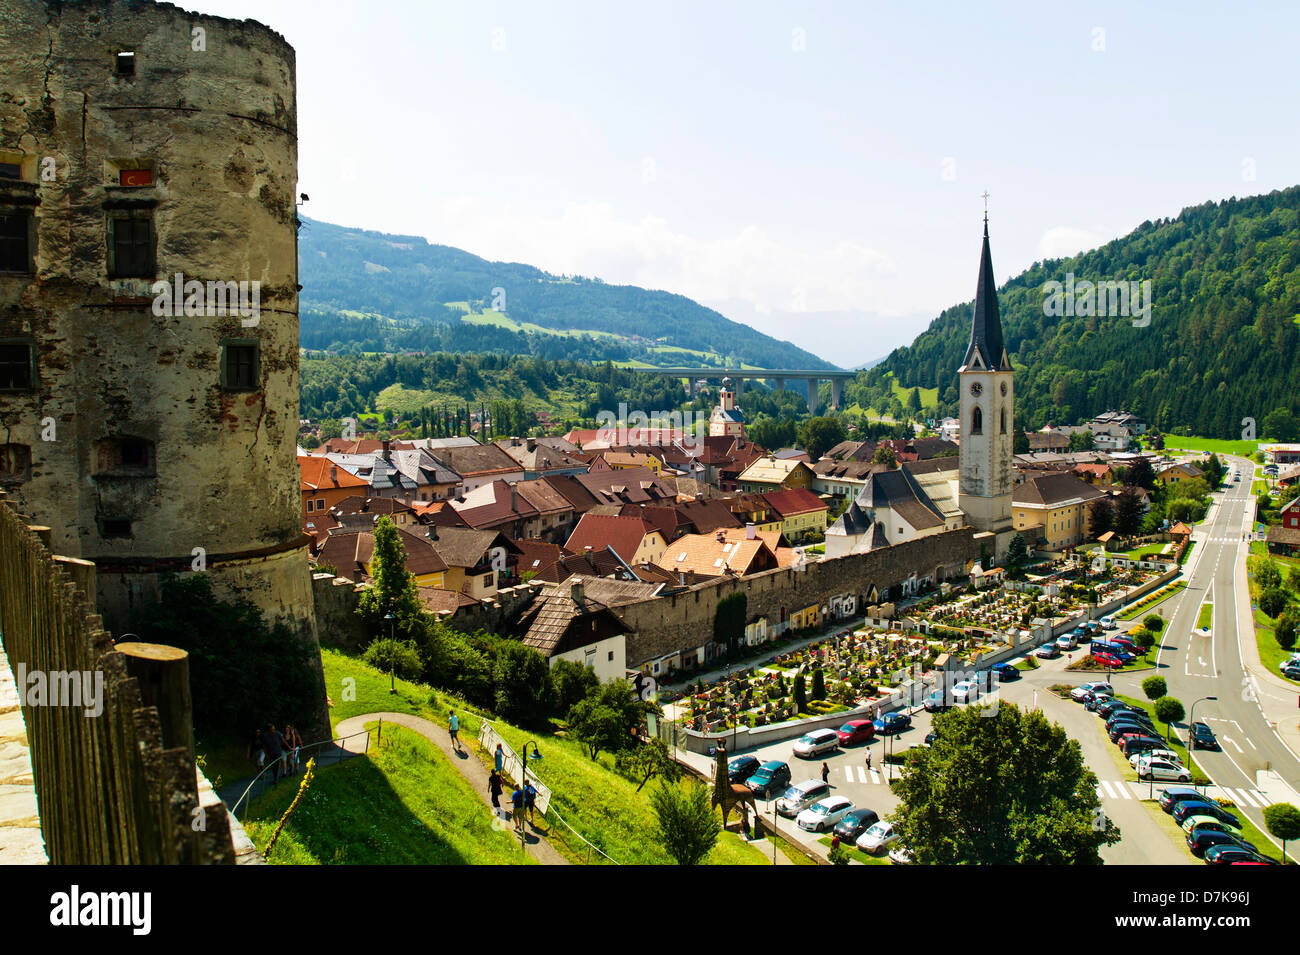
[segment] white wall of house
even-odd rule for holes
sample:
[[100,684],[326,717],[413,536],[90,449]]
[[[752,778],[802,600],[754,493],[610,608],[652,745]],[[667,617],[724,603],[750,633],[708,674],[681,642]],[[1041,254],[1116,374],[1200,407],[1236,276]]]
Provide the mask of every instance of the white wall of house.
[[569,660],[592,668],[602,683],[626,678],[626,644],[625,635],[620,634],[576,649],[552,656],[549,661],[552,668],[559,659]]

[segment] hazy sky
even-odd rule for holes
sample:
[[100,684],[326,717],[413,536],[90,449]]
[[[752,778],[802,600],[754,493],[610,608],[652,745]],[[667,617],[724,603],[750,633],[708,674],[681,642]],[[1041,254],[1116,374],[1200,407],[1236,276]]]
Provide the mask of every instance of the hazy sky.
[[261,21],[281,32],[297,49],[301,190],[311,195],[307,215],[348,226],[419,235],[484,256],[682,293],[845,366],[876,358],[910,339],[944,307],[974,297],[984,190],[988,189],[995,272],[1001,282],[1038,259],[1081,251],[1194,203],[1292,186],[1300,147],[1300,72],[1295,69],[1300,4],[1112,4],[652,2],[434,2],[430,0],[201,0],[202,12]]

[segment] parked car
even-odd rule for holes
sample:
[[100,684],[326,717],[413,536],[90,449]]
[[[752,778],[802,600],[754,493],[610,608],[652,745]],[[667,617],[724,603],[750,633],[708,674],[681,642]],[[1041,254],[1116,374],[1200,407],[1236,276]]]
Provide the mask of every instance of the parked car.
[[1058,648],[1063,651],[1068,651],[1076,649],[1078,644],[1077,639],[1073,634],[1065,634],[1056,638],[1055,643]]
[[1060,649],[1053,643],[1047,643],[1037,648],[1034,652],[1035,656],[1044,659],[1053,659],[1060,656]]
[[1108,730],[1109,739],[1118,746],[1125,736],[1145,736],[1150,734],[1150,728],[1135,721],[1120,721],[1111,726]]
[[1124,651],[1136,658],[1142,655],[1141,649],[1133,642],[1123,637],[1112,637],[1111,642],[1117,645]]
[[1084,708],[1089,711],[1096,712],[1107,703],[1111,701],[1112,697],[1106,694],[1104,690],[1088,694],[1084,701]]
[[1254,846],[1226,832],[1197,828],[1188,832],[1186,836],[1186,843],[1190,851],[1197,857],[1202,857],[1209,848],[1216,846],[1240,846],[1248,848],[1255,852]]
[[1019,678],[1020,672],[1015,666],[1009,663],[999,663],[992,666],[991,669],[999,682],[1013,681]]
[[1202,722],[1198,722],[1192,725],[1192,736],[1193,748],[1219,750],[1219,745],[1217,739],[1208,725]]
[[1104,719],[1108,719],[1115,713],[1121,711],[1134,711],[1136,708],[1131,705],[1112,698],[1103,707],[1099,708],[1098,712]]
[[762,764],[754,773],[745,780],[745,784],[761,798],[769,799],[775,794],[782,793],[789,785],[791,778],[791,772],[787,763],[777,760],[773,760]]
[[761,764],[757,758],[751,755],[732,757],[728,763],[728,781],[732,783],[740,783],[745,781],[757,771]]
[[870,720],[856,719],[849,721],[840,727],[837,732],[840,745],[850,745],[863,742],[868,743],[874,738],[875,732],[874,724]]
[[910,865],[915,863],[915,854],[909,849],[900,845],[896,847],[889,852],[889,858],[893,864],[900,865]]
[[1160,791],[1159,800],[1159,806],[1167,813],[1172,813],[1178,804],[1185,801],[1204,802],[1206,797],[1200,790],[1192,787],[1173,786],[1164,788]]
[[1101,618],[1099,622],[1102,629],[1106,631],[1112,631],[1117,629],[1117,625],[1113,615],[1108,615]]
[[937,737],[937,733],[932,731],[926,734],[922,745],[928,747],[932,746]]
[[1174,809],[1172,813],[1175,822],[1181,825],[1186,818],[1193,815],[1206,815],[1240,828],[1240,820],[1233,814],[1214,803],[1204,800],[1200,802],[1192,801],[1181,801]]
[[796,818],[796,824],[802,829],[814,832],[819,832],[834,828],[854,807],[852,801],[843,796],[836,795],[827,797],[800,812]]
[[855,841],[864,832],[879,820],[878,813],[868,808],[854,808],[841,818],[832,831],[843,841]]
[[1070,691],[1070,697],[1076,701],[1083,701],[1088,693],[1092,693],[1095,695],[1098,691],[1113,692],[1113,687],[1109,683],[1101,681],[1086,682]]
[[793,746],[793,751],[796,756],[803,758],[813,758],[838,747],[839,743],[839,735],[835,730],[823,728],[811,731],[798,739]]
[[1136,769],[1140,779],[1145,779],[1182,782],[1191,782],[1191,772],[1178,763],[1167,759],[1146,757],[1139,759],[1136,765]]
[[979,689],[977,685],[974,681],[962,681],[955,684],[952,689],[952,697],[954,704],[963,704],[974,701],[979,695]]
[[1300,666],[1300,654],[1294,653],[1285,660],[1283,660],[1279,665],[1279,670],[1284,671],[1289,667]]
[[805,780],[789,787],[776,802],[777,811],[782,815],[788,817],[795,817],[802,811],[830,795],[830,786],[819,778]]
[[1165,747],[1165,740],[1146,734],[1135,736],[1129,736],[1122,738],[1120,747],[1126,758],[1138,753],[1146,753],[1152,750]]
[[1204,814],[1196,813],[1187,816],[1180,825],[1183,830],[1190,833],[1193,829],[1200,827],[1208,831],[1226,832],[1240,838],[1243,834],[1241,827],[1233,825],[1215,817]]
[[911,721],[910,716],[897,712],[890,712],[882,715],[874,721],[874,727],[877,735],[896,734],[911,727]]
[[1289,679],[1293,680],[1300,681],[1300,663],[1293,663],[1288,665],[1284,665],[1281,670],[1282,675]]
[[1175,751],[1165,748],[1158,748],[1144,752],[1132,754],[1129,760],[1131,765],[1136,768],[1137,762],[1141,759],[1149,757],[1169,760],[1169,761],[1181,766],[1183,765],[1181,756]]
[[1139,710],[1125,710],[1114,714],[1106,721],[1107,729],[1121,722],[1135,723],[1149,728],[1154,729],[1152,721],[1150,717],[1145,711]]
[[1232,845],[1225,844],[1208,847],[1204,853],[1204,862],[1211,865],[1224,865],[1242,862],[1268,862],[1255,850],[1242,845]]
[[1095,652],[1091,655],[1098,663],[1111,669],[1119,669],[1125,664],[1121,659],[1113,654],[1106,652]]
[[856,841],[857,848],[872,854],[878,854],[886,849],[898,840],[899,835],[890,822],[879,821],[868,828]]

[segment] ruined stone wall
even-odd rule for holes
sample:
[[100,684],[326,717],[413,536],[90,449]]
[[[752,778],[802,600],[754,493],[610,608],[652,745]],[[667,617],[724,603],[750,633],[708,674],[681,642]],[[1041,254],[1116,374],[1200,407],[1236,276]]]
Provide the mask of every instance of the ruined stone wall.
[[[100,602],[109,628],[117,629],[129,608],[154,596],[159,571],[190,568],[198,547],[220,593],[246,595],[272,616],[289,618],[307,639],[315,639],[295,455],[298,410],[295,56],[282,37],[258,23],[191,14],[171,5],[128,0],[4,0],[0,15],[0,161],[19,157],[23,181],[0,180],[0,211],[26,207],[34,212],[34,275],[0,275],[0,340],[34,343],[36,380],[31,391],[0,393],[0,440],[30,449],[30,476],[7,490],[31,520],[52,527],[52,549],[100,564]],[[178,274],[204,282],[260,282],[260,315],[154,315],[152,283]],[[124,214],[152,216],[156,247],[156,276],[109,278],[109,219]],[[232,339],[256,343],[261,351],[257,382],[247,391],[226,390],[221,379],[222,344]],[[123,436],[152,441],[153,461],[135,473],[105,474],[104,442]],[[137,189],[119,184],[121,168],[151,169],[154,185]],[[130,521],[128,537],[105,532],[110,519]],[[119,74],[118,54],[133,52],[134,75]]]
[[748,616],[767,616],[770,626],[780,625],[792,613],[813,605],[823,606],[834,596],[853,595],[861,612],[873,587],[882,599],[889,588],[904,582],[914,571],[919,578],[931,577],[935,582],[962,576],[969,561],[980,556],[971,528],[962,528],[865,553],[811,563],[801,572],[790,569],[772,570],[739,579],[722,579],[700,584],[681,594],[618,608],[614,611],[634,632],[628,636],[627,665],[633,669],[648,661],[677,651],[694,649],[711,640],[717,602],[735,592],[746,592]]

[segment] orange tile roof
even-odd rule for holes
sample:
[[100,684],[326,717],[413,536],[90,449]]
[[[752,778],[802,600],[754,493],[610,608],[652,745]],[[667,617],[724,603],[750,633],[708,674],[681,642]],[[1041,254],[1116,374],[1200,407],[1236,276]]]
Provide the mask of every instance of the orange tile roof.
[[369,487],[368,481],[352,474],[325,457],[305,456],[297,456],[300,472],[300,488],[304,491],[358,487]]

